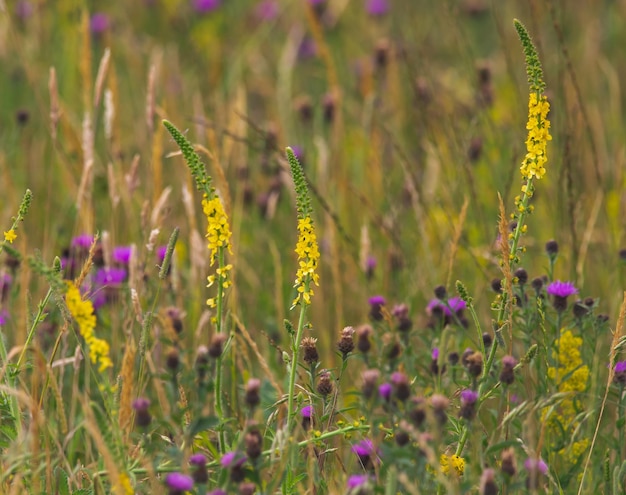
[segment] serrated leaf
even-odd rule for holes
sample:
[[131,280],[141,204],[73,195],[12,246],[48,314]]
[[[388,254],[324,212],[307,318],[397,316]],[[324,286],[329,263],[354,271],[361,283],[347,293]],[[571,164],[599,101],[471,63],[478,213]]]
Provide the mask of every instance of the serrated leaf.
[[62,468],[58,467],[55,469],[55,473],[57,481],[57,491],[58,495],[70,495],[70,491],[69,478],[66,472]]

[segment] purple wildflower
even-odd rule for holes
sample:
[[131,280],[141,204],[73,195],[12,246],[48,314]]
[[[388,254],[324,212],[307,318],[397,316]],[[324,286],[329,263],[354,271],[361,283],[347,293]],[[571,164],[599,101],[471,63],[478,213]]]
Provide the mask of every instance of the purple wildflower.
[[113,248],[112,255],[112,259],[116,262],[121,264],[128,265],[129,264],[132,252],[132,246],[118,246]]
[[378,388],[379,396],[385,400],[385,401],[389,401],[392,391],[393,386],[389,383],[382,383]]
[[206,457],[201,453],[198,453],[191,456],[190,456],[189,460],[190,464],[194,465],[195,466],[202,466],[206,465],[207,461]]
[[97,271],[95,277],[95,284],[101,286],[113,284],[117,284],[122,283],[126,279],[127,273],[126,269],[120,268],[102,268]]
[[256,10],[256,16],[260,19],[266,21],[270,21],[274,19],[278,16],[280,11],[278,2],[275,0],[264,0],[257,5]]
[[0,326],[2,326],[6,324],[9,319],[9,314],[7,310],[6,309],[2,309],[1,311],[0,309]]
[[82,234],[73,238],[71,242],[72,247],[84,248],[89,249],[94,239],[93,235],[86,234]]
[[110,24],[109,17],[105,13],[99,12],[92,15],[90,22],[90,27],[92,34],[99,35],[103,33],[108,30]]
[[32,16],[34,11],[33,6],[31,2],[27,0],[21,0],[16,4],[15,11],[15,15],[23,21]]
[[239,467],[245,463],[246,459],[244,455],[237,451],[225,453],[220,460],[221,467],[229,469]]
[[162,263],[165,257],[165,255],[167,251],[167,245],[163,246],[160,246],[156,248],[156,254],[159,261],[160,262]]
[[537,471],[545,475],[548,471],[548,467],[546,463],[541,459],[528,458],[524,464],[525,469],[529,471]]
[[312,415],[313,411],[313,407],[311,405],[307,405],[302,408],[300,412],[302,417],[305,418],[310,419]]
[[215,10],[220,7],[221,0],[193,0],[193,6],[196,12],[201,13],[207,13]]
[[461,392],[461,403],[464,404],[475,404],[478,398],[478,393],[475,391],[468,389],[466,389]]
[[167,475],[165,482],[170,489],[170,493],[181,493],[185,491],[191,490],[193,487],[193,479],[188,476],[178,472],[174,472]]
[[368,301],[370,306],[370,312],[369,314],[372,319],[376,321],[379,321],[383,319],[383,314],[381,310],[383,306],[385,306],[386,302],[385,297],[377,295],[370,297]]
[[546,289],[547,293],[554,296],[565,298],[578,293],[578,289],[576,289],[573,283],[569,282],[564,282],[557,280],[548,285]]
[[617,362],[615,365],[615,373],[622,373],[626,372],[626,361],[620,361],[622,362]]
[[457,312],[458,312],[465,309],[466,307],[466,302],[460,298],[458,297],[453,297],[448,300],[448,305],[452,311]]
[[366,6],[366,10],[369,15],[374,16],[382,16],[388,13],[389,7],[388,0],[367,0]]
[[431,356],[433,361],[434,361],[438,360],[439,356],[439,349],[436,347],[432,349]]
[[348,490],[352,490],[360,487],[365,484],[369,481],[369,476],[365,474],[355,474],[357,475],[352,475],[348,478],[347,482],[347,486]]
[[[298,59],[305,60],[313,57],[317,55],[317,46],[315,42],[312,38],[307,36],[302,40],[298,49]],[[294,153],[295,155],[295,148]]]
[[353,444],[352,451],[360,457],[368,456],[375,453],[375,448],[373,442],[369,439],[365,439],[354,445]]

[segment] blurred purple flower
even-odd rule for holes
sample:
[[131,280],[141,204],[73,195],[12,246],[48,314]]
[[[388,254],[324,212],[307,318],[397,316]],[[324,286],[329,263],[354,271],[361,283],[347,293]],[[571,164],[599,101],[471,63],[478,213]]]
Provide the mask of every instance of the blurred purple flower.
[[366,10],[369,15],[376,16],[381,16],[386,15],[389,9],[389,5],[388,0],[367,0],[366,6]]
[[352,446],[352,451],[360,457],[367,456],[371,455],[375,453],[375,448],[372,441],[369,439],[365,439]]
[[205,466],[207,462],[207,459],[202,453],[198,453],[191,456],[190,456],[189,460],[190,464],[194,465],[195,466]]
[[164,246],[160,246],[156,248],[156,254],[159,261],[159,262],[163,262],[165,255],[167,251],[167,247],[166,245]]
[[352,490],[357,488],[363,485],[369,481],[369,476],[365,474],[355,474],[357,475],[352,475],[348,478],[347,482],[347,486],[348,490]]
[[26,20],[27,18],[31,17],[34,11],[33,5],[30,1],[26,0],[20,0],[15,7],[15,12],[16,16],[22,20]]
[[569,282],[564,282],[557,280],[548,285],[546,289],[547,293],[554,296],[565,298],[578,293],[578,289],[576,289],[573,283]]
[[541,459],[528,458],[524,464],[525,469],[529,471],[538,471],[545,475],[548,471],[548,467],[546,463]]
[[94,239],[93,235],[86,234],[82,234],[73,238],[71,242],[71,246],[74,247],[86,248],[89,249]]
[[389,383],[384,383],[380,385],[378,389],[380,397],[387,401],[389,400],[392,392],[392,385]]
[[314,40],[310,37],[306,37],[302,39],[302,40],[298,49],[298,58],[301,60],[309,59],[317,55],[317,47]]
[[617,362],[615,365],[615,373],[622,373],[626,372],[626,361],[620,361],[622,362]]
[[171,490],[176,491],[182,492],[190,490],[193,488],[193,479],[188,476],[178,472],[174,472],[167,475],[165,480],[166,484]]
[[103,33],[108,30],[109,26],[110,26],[110,22],[109,18],[107,14],[101,12],[97,12],[92,15],[90,22],[90,28],[92,33],[98,35]]
[[301,410],[301,416],[304,418],[310,419],[312,415],[313,411],[313,407],[310,405],[306,405],[308,406],[304,406]]
[[0,309],[0,326],[2,326],[6,324],[9,319],[9,314],[7,310],[6,309],[2,309],[1,311]]
[[466,308],[466,302],[460,298],[458,297],[453,297],[448,300],[448,306],[453,310],[451,311],[457,312],[462,310]]
[[432,351],[431,354],[432,360],[434,361],[438,360],[439,356],[439,349],[435,347]]
[[193,6],[196,12],[201,13],[206,13],[210,12],[219,8],[221,4],[221,0],[193,0]]
[[245,463],[246,459],[244,455],[237,451],[232,451],[224,454],[220,460],[220,463],[223,468],[231,468],[238,467]]
[[280,11],[278,2],[275,0],[264,0],[257,5],[256,10],[256,16],[260,19],[266,21],[270,21],[274,19],[278,16]]
[[475,404],[478,399],[478,393],[475,391],[468,389],[466,389],[462,391],[460,396],[462,405],[463,404]]
[[125,281],[127,275],[127,271],[122,268],[102,268],[97,270],[95,277],[95,285],[102,286],[112,284],[117,284],[121,283]]
[[128,265],[130,261],[130,259],[132,252],[132,246],[118,246],[113,248],[112,255],[112,259],[116,262],[121,264]]

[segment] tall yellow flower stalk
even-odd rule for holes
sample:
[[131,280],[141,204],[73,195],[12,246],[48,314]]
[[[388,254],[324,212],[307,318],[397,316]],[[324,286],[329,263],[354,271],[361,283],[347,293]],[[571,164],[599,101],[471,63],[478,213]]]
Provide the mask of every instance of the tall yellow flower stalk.
[[[535,47],[524,25],[519,20],[514,20],[514,25],[520,39],[525,56],[526,68],[529,86],[528,120],[526,126],[528,133],[526,143],[527,153],[522,161],[520,169],[523,180],[521,190],[522,194],[515,199],[516,210],[511,216],[516,225],[514,231],[509,234],[508,241],[509,245],[508,260],[502,260],[503,265],[509,270],[513,264],[518,264],[520,260],[519,253],[526,249],[518,246],[522,235],[526,230],[525,217],[533,211],[533,207],[530,202],[534,192],[533,180],[542,179],[546,172],[545,166],[547,161],[547,142],[551,140],[551,136],[549,132],[550,126],[548,115],[550,107],[544,92],[545,86],[542,67]],[[503,293],[493,306],[497,312],[495,323],[496,338],[491,347],[481,375],[481,380],[478,389],[478,406],[483,402],[485,389],[485,379],[491,371],[499,345],[504,342],[501,331],[505,324],[504,320],[505,314],[510,303],[507,292]],[[455,454],[461,456],[469,433],[468,425],[463,425]],[[465,294],[460,294],[465,301],[471,304],[471,299]]]
[[68,289],[65,296],[67,306],[70,313],[78,325],[79,332],[87,345],[90,359],[93,364],[99,363],[98,371],[102,372],[113,365],[110,357],[110,347],[108,342],[95,336],[96,318],[91,301],[82,299],[79,289],[75,286],[73,282],[68,282]]
[[296,331],[291,333],[292,340],[291,345],[292,354],[291,358],[288,397],[288,427],[291,427],[295,415],[294,402],[295,384],[298,362],[300,343],[302,338],[307,308],[310,304],[313,293],[312,284],[319,285],[319,276],[316,272],[320,255],[314,226],[312,218],[312,211],[306,178],[300,164],[291,148],[286,148],[286,154],[293,178],[296,194],[296,204],[298,220],[298,239],[295,250],[298,257],[298,267],[294,287],[297,292],[292,304],[291,310],[300,304],[300,315]]
[[[202,208],[207,220],[206,240],[209,251],[211,267],[217,264],[214,274],[207,276],[208,286],[217,285],[216,295],[207,299],[207,305],[215,310],[215,316],[212,320],[215,324],[216,331],[221,334],[224,330],[224,291],[232,284],[229,276],[233,265],[226,262],[226,252],[231,252],[231,233],[228,218],[221,200],[212,184],[211,178],[207,173],[204,165],[188,139],[172,124],[164,119],[164,125],[181,150],[192,176],[195,180],[197,189],[203,193]],[[222,388],[222,356],[217,359],[215,378],[215,411],[220,419],[225,419]],[[220,433],[220,448],[223,453],[227,446],[223,430]]]

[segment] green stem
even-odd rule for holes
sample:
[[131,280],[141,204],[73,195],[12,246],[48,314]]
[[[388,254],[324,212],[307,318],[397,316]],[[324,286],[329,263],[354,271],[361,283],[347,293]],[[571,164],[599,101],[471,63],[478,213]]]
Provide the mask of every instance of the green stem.
[[[222,275],[225,265],[225,260],[224,247],[220,247],[218,251],[218,264],[220,271],[217,277],[218,282],[217,286],[216,315],[216,328],[218,333],[223,333],[223,309],[224,289],[223,285],[224,281]],[[221,421],[224,421],[224,408],[222,388],[222,370],[223,358],[221,355],[217,360],[216,367],[215,390],[215,410]],[[226,449],[225,431],[220,428],[219,438],[220,442],[219,444],[220,452],[224,453]]]
[[20,367],[23,359],[33,337],[37,326],[43,319],[43,312],[53,292],[52,286],[48,290],[46,295],[43,300],[39,303],[38,307],[38,311],[33,321],[30,329],[25,343],[23,347],[16,365],[16,373],[19,372]]
[[[301,341],[303,332],[307,306],[306,302],[300,300],[300,314],[297,328],[295,336],[292,340],[292,355],[288,391],[288,417],[287,426],[290,430],[295,414],[294,407],[294,396],[295,384],[299,354],[300,341]],[[309,292],[310,276],[307,276],[305,283],[305,292]]]

